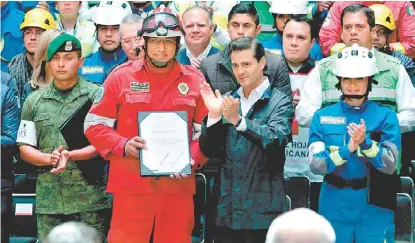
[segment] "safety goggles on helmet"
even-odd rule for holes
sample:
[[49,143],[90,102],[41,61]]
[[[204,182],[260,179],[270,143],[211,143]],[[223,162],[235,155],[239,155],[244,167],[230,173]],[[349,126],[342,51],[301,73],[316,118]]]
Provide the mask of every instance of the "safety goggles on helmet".
[[158,12],[149,16],[144,20],[142,29],[139,33],[139,35],[153,37],[157,36],[162,37],[170,37],[181,36],[185,33],[177,18],[174,14],[169,13],[165,12]]

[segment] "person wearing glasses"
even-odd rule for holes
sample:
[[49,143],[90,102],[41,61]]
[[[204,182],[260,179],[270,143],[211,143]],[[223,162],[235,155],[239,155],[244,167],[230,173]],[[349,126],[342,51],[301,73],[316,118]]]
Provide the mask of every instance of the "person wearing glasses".
[[124,17],[121,23],[120,28],[121,46],[127,56],[128,61],[135,60],[143,57],[145,53],[141,50],[144,44],[144,39],[136,34],[141,30],[144,18],[136,14],[131,14]]
[[100,46],[99,50],[94,53],[87,56],[84,64],[79,70],[79,75],[83,77],[90,82],[96,83],[102,85],[105,80],[107,72],[116,66],[124,62],[128,58],[121,47],[120,31],[119,30],[122,19],[131,13],[131,9],[128,4],[122,2],[112,1],[102,1],[96,9],[93,20],[95,24],[97,32],[97,41],[99,42]]
[[55,21],[51,13],[43,9],[39,8],[34,8],[36,9],[31,10],[26,13],[23,21],[20,26],[20,30],[22,31],[23,35],[23,39],[25,50],[24,52],[14,57],[10,62],[8,66],[10,75],[16,80],[17,87],[19,93],[20,103],[22,103],[22,97],[23,89],[25,84],[30,81],[32,75],[35,62],[34,54],[39,40],[40,35],[45,31],[50,29],[54,29],[56,25]]
[[[195,179],[193,174],[187,175],[175,173],[169,176],[159,177],[141,177],[139,150],[150,150],[155,148],[148,145],[139,132],[139,127],[137,115],[138,111],[186,111],[188,115],[188,131],[191,161],[194,169],[200,168],[207,160],[200,151],[197,131],[201,130],[201,121],[208,114],[200,93],[200,86],[205,80],[201,72],[189,65],[183,65],[178,62],[175,57],[179,49],[180,40],[185,34],[179,18],[169,9],[162,6],[144,19],[142,28],[138,35],[146,40],[143,48],[144,58],[122,64],[112,71],[101,88],[101,95],[96,99],[85,120],[84,127],[85,134],[88,139],[104,159],[110,160],[109,177],[107,191],[113,194],[113,211],[108,239],[109,243],[118,242],[130,243],[143,242],[149,242],[152,235],[155,243],[160,242],[178,243],[191,242],[191,236],[194,224],[194,209],[193,196],[195,192]],[[169,126],[168,120],[165,125]]]
[[393,14],[390,8],[382,4],[374,4],[369,7],[374,11],[375,15],[375,31],[372,32],[372,38],[373,46],[378,50],[382,52],[397,58],[401,61],[401,63],[405,68],[411,78],[413,84],[415,84],[415,64],[413,60],[406,55],[396,51],[391,47],[390,42],[391,36],[393,32],[396,28]]
[[[383,53],[373,48],[372,35],[375,24],[375,13],[371,8],[358,4],[354,4],[345,8],[342,13],[342,28],[341,33],[342,39],[346,46],[350,47],[355,43],[372,51],[376,59],[377,69],[382,70],[374,75],[379,84],[374,85],[369,99],[377,101],[392,108],[397,111],[402,133],[411,131],[415,125],[415,103],[412,97],[414,89],[408,74],[398,59]],[[310,74],[308,78],[304,83],[303,89],[300,89],[301,93],[301,97],[298,105],[296,108],[296,117],[300,125],[308,127],[315,112],[322,107],[337,102],[340,96],[338,91],[335,86],[337,79],[336,75],[332,72],[334,63],[334,57],[330,56],[320,61]]]

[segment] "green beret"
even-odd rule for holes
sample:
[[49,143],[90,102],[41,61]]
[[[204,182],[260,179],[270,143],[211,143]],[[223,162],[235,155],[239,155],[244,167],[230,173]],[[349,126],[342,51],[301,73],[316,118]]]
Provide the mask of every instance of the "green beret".
[[81,51],[81,44],[79,40],[75,37],[71,35],[67,34],[61,34],[52,40],[48,47],[46,61],[49,62],[49,61],[56,52],[71,52],[79,50]]

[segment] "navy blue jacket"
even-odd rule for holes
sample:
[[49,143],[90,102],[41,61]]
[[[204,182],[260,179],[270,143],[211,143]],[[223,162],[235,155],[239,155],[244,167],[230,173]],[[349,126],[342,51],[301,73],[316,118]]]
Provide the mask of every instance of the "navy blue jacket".
[[16,142],[17,134],[20,122],[20,110],[18,106],[18,101],[12,89],[2,83],[1,86],[1,99],[0,103],[1,111],[1,174],[1,188],[2,192],[10,191],[12,187],[12,174],[13,156],[17,153],[16,146]]

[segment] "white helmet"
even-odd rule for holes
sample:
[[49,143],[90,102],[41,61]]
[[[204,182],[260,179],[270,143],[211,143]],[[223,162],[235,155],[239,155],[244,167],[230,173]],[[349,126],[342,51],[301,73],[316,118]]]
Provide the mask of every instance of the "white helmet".
[[346,47],[339,53],[335,57],[335,66],[333,72],[336,76],[342,77],[355,78],[369,77],[375,75],[378,71],[376,64],[376,60],[374,55],[371,51],[364,47],[359,46],[356,42],[350,47]]
[[307,14],[307,10],[308,6],[307,5],[307,1],[294,0],[286,1],[281,1],[273,0],[271,5],[270,12],[276,14]]
[[131,7],[127,1],[100,1],[99,5],[96,8],[94,13],[94,17],[92,19],[95,24],[100,25],[120,25],[124,17],[132,13]]

